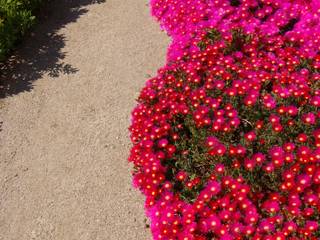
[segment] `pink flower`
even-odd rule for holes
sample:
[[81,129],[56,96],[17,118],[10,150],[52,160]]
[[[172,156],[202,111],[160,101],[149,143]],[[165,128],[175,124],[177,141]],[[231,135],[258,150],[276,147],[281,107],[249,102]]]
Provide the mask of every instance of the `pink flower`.
[[308,114],[304,114],[302,117],[302,121],[307,124],[315,124],[316,119],[315,114],[311,113],[306,113]]

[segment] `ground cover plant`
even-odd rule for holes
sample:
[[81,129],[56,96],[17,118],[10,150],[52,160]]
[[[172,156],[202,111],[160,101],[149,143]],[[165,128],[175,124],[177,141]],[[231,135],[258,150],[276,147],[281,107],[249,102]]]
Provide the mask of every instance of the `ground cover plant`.
[[320,5],[320,1],[258,0],[151,0],[152,13],[172,38],[172,42],[168,50],[166,65],[158,71],[158,75],[148,80],[139,97],[137,105],[132,113],[131,138],[133,144],[129,160],[134,163],[133,182],[146,196],[145,208],[151,223],[153,239],[205,240],[216,239],[228,240],[235,239],[276,240],[320,239],[320,110]]
[[9,52],[21,38],[32,25],[34,23],[35,19],[33,12],[36,8],[38,8],[42,0],[0,0],[0,61],[4,60]]

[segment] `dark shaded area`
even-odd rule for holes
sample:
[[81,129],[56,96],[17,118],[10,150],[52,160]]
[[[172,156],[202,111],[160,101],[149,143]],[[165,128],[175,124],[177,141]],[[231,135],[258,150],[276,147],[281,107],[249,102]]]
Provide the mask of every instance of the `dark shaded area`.
[[230,0],[230,5],[236,7],[240,6],[241,2],[240,0]]
[[33,82],[40,78],[45,74],[47,74],[52,77],[57,77],[62,74],[72,74],[80,70],[63,61],[66,55],[62,50],[65,45],[65,37],[57,31],[63,27],[72,22],[76,22],[78,18],[89,11],[85,7],[91,4],[97,4],[105,2],[105,0],[56,0],[50,2],[39,11],[38,21],[38,25],[34,28],[33,33],[29,34],[9,59],[4,63],[0,63],[0,98],[17,94],[26,91],[30,91],[33,87]]
[[294,18],[295,19],[292,19],[285,25],[281,27],[280,28],[279,30],[281,35],[284,35],[286,32],[291,31],[292,31],[295,25],[299,20]]

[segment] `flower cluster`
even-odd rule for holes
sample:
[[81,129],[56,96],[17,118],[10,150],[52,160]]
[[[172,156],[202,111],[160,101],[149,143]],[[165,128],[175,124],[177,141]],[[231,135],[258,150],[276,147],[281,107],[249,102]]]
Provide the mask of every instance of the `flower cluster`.
[[132,113],[131,138],[133,144],[129,160],[134,163],[133,182],[146,196],[145,209],[151,221],[151,228],[154,240],[209,240],[213,239],[230,240],[234,239],[277,240],[320,239],[320,50],[320,1],[314,0],[151,0],[153,14],[172,38],[172,43],[168,50],[167,64],[159,70],[157,76],[148,80],[139,97],[138,104]]

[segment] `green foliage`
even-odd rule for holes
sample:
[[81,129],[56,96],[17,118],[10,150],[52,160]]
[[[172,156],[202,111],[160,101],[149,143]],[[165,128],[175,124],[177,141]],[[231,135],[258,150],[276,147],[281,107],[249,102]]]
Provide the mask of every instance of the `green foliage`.
[[232,53],[232,52],[241,51],[245,44],[249,43],[252,39],[252,36],[250,35],[244,34],[242,30],[240,29],[235,29],[231,31],[232,35],[232,40],[231,42],[227,44],[226,48],[224,51],[225,54],[228,55]]
[[4,60],[9,52],[21,38],[26,32],[35,22],[35,17],[33,14],[34,10],[39,6],[42,0],[0,0],[0,61]]

